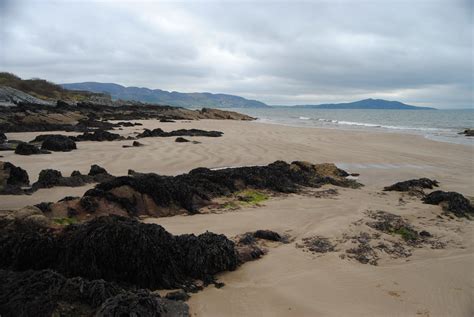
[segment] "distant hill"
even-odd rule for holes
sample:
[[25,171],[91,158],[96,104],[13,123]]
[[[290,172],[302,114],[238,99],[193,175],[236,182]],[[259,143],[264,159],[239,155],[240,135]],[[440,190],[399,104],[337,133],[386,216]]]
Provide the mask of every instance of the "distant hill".
[[83,90],[98,93],[105,93],[110,94],[113,99],[130,100],[152,103],[164,104],[173,106],[190,107],[235,108],[260,108],[269,107],[260,101],[246,99],[242,97],[225,94],[199,93],[190,93],[170,92],[158,89],[154,89],[134,87],[126,87],[112,83],[84,82],[82,83],[76,83],[62,84],[61,87],[71,90]]
[[433,110],[436,108],[426,107],[421,107],[409,105],[396,101],[389,101],[381,99],[365,99],[363,100],[347,103],[323,104],[315,105],[299,105],[293,106],[297,108],[316,109],[379,109],[418,110]]

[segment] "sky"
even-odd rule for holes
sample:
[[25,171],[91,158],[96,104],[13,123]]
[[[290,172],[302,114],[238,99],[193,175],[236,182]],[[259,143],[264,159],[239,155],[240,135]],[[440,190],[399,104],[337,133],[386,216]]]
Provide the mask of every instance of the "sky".
[[275,105],[311,104],[353,101],[368,98],[378,98],[401,101],[409,104],[442,108],[468,108],[474,105],[473,1],[467,0],[383,0],[361,1],[351,0],[301,1],[172,1],[0,0],[0,70],[14,73],[23,78],[42,78],[58,83],[95,81],[184,92],[208,92],[233,94]]

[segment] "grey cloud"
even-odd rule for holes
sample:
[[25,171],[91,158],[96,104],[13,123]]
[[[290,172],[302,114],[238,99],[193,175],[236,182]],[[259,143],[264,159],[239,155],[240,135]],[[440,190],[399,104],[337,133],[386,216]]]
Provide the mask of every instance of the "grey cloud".
[[181,91],[204,91],[232,93],[274,104],[293,104],[347,101],[369,97],[386,97],[414,104],[453,107],[472,106],[473,76],[473,44],[472,5],[470,1],[392,1],[381,3],[376,1],[234,2],[188,2],[118,1],[18,1],[0,0],[2,11],[0,68],[25,77],[42,77],[56,82],[103,81]]

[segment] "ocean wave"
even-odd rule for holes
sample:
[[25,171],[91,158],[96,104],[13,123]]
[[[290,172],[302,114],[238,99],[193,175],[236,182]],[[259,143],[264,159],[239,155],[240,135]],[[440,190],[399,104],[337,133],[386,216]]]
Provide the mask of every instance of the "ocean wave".
[[297,119],[304,120],[309,120],[312,118],[301,116]]
[[425,131],[451,131],[448,129],[433,128],[423,127],[415,127],[399,126],[387,125],[361,122],[343,121],[324,119],[317,119],[320,121],[335,123],[339,125],[344,125],[357,126],[375,128],[393,129],[396,130],[404,130]]

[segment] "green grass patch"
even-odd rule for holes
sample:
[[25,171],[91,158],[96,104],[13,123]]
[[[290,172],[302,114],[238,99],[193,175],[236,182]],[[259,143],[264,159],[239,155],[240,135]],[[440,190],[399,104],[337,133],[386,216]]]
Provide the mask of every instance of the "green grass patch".
[[418,239],[418,235],[417,232],[409,228],[403,227],[400,228],[394,231],[394,233],[401,235],[404,240],[407,241],[414,241]]
[[77,219],[69,217],[66,217],[62,218],[54,218],[53,221],[54,223],[65,226],[72,224],[74,224],[78,222]]
[[249,190],[244,190],[237,193],[236,195],[239,201],[240,202],[244,204],[255,205],[265,201],[270,197],[266,194],[262,192],[256,190],[252,190],[248,189]]

